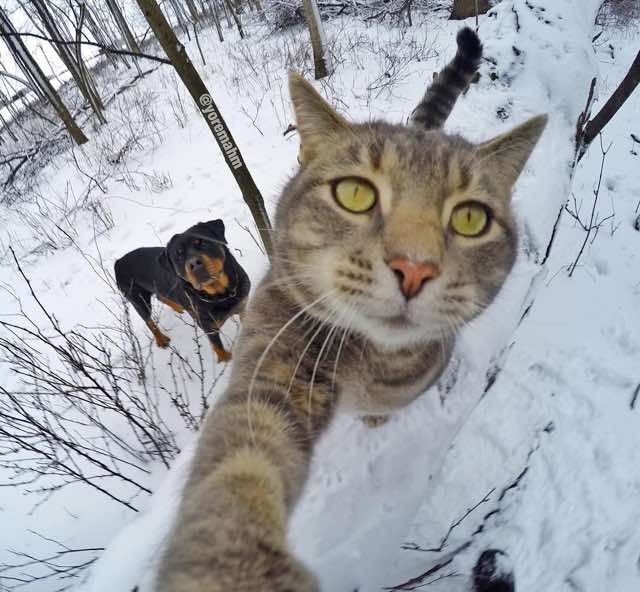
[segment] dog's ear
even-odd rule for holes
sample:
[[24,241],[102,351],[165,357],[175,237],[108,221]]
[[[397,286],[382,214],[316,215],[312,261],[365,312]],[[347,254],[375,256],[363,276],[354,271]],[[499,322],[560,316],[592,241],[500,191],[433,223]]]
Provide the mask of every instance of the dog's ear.
[[220,219],[216,219],[205,223],[207,228],[213,235],[217,239],[222,241],[226,243],[225,230],[224,222]]

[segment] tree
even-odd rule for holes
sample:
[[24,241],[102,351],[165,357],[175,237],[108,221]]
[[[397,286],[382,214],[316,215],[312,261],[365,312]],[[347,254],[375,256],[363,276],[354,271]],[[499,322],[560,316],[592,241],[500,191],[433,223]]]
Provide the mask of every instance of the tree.
[[303,0],[303,4],[306,21],[309,29],[314,59],[315,79],[320,79],[328,76],[328,68],[326,51],[326,43],[323,29],[316,0]]
[[[140,53],[140,48],[131,30],[128,25],[116,0],[106,0],[107,5],[119,29],[125,40],[127,46],[131,52]],[[139,74],[142,73],[139,65],[135,59],[134,62]]]
[[590,144],[602,130],[621,107],[640,83],[640,51],[639,51],[627,73],[621,82],[597,114],[586,122],[582,128],[580,120],[579,121],[576,141],[578,149],[578,160],[583,156]]
[[460,20],[475,16],[478,14],[484,14],[489,10],[490,6],[489,0],[454,0],[450,19],[455,20]]
[[167,56],[198,107],[225,158],[227,164],[240,188],[244,200],[250,209],[268,255],[272,253],[271,227],[262,196],[254,181],[237,145],[231,133],[201,77],[193,65],[184,47],[179,41],[155,0],[136,0],[137,3]]
[[[74,56],[68,43],[61,43],[68,40],[68,36],[58,24],[47,6],[46,0],[31,0],[34,7],[45,30],[54,41],[54,45],[61,60],[72,76],[78,88],[84,97],[90,104],[100,123],[105,123],[106,119],[103,114],[104,106],[89,72],[81,59],[81,44],[76,45],[77,60]],[[84,20],[85,5],[81,4],[81,24]],[[82,28],[80,25],[77,32],[77,40],[79,41]],[[32,21],[36,21],[32,16]]]
[[79,145],[89,141],[76,122],[59,95],[25,45],[10,21],[4,9],[0,8],[0,33],[18,65],[24,74],[47,100],[53,107],[74,141]]

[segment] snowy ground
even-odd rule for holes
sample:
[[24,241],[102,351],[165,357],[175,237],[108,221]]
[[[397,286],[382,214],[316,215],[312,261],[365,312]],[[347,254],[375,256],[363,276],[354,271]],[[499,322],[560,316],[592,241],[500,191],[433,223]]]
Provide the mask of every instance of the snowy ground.
[[[338,418],[319,447],[310,484],[292,522],[291,542],[297,553],[319,574],[326,592],[369,592],[407,581],[452,558],[448,565],[412,585],[417,586],[446,575],[427,590],[465,590],[466,576],[481,550],[494,546],[509,553],[521,592],[618,590],[624,592],[640,589],[640,451],[640,399],[632,409],[632,397],[639,382],[640,233],[633,228],[640,191],[640,147],[628,134],[639,133],[640,96],[636,92],[606,130],[602,144],[611,146],[605,161],[597,209],[599,220],[613,214],[591,237],[571,278],[567,275],[586,234],[568,212],[563,213],[549,257],[542,263],[560,205],[574,194],[582,221],[588,221],[602,161],[597,140],[569,180],[573,149],[571,137],[592,76],[599,75],[597,110],[632,62],[640,39],[637,27],[605,31],[592,50],[597,0],[505,0],[479,23],[487,58],[480,81],[455,109],[446,127],[478,140],[490,137],[538,112],[549,111],[552,121],[514,195],[523,230],[521,259],[496,305],[463,333],[454,363],[441,384],[386,425],[373,431],[348,418]],[[56,204],[87,189],[87,175],[77,171],[71,154],[60,155],[42,174],[39,188],[49,207],[43,228],[65,245],[54,221],[75,239],[64,248],[46,250],[21,211],[0,210],[0,248],[12,243],[38,294],[65,327],[109,325],[120,301],[100,269],[132,247],[161,244],[193,222],[222,216],[241,263],[256,282],[265,269],[266,261],[243,226],[251,227],[250,217],[203,122],[172,76],[161,67],[111,104],[107,129],[90,131],[91,143],[75,152],[83,171],[106,176],[96,198],[113,217],[113,227],[102,228],[83,210],[65,227]],[[169,473],[156,463],[144,481],[156,494],[136,500],[137,514],[79,485],[65,488],[31,512],[37,498],[13,487],[0,489],[0,564],[15,561],[8,547],[41,556],[53,548],[29,529],[73,547],[108,547],[80,590],[150,590],[154,562],[168,527],[193,448],[194,435],[176,422],[183,449]],[[249,41],[227,41],[222,47],[210,36],[204,40],[207,66],[199,65],[270,208],[295,164],[297,138],[281,136],[291,119],[285,85],[287,68],[311,70],[306,33],[263,38],[256,29]],[[383,117],[403,122],[432,74],[452,55],[457,24],[445,21],[440,14],[422,18],[409,30],[340,19],[326,27],[337,63],[337,73],[321,88],[351,118]],[[17,296],[28,312],[36,309],[5,250],[0,269],[0,309],[7,318],[17,312]],[[117,153],[124,137],[121,124],[133,114],[148,127],[140,145],[128,152],[124,164],[107,166],[104,153]],[[193,351],[193,330],[163,307],[159,322],[172,336],[172,346],[185,355]],[[141,321],[133,322],[161,382],[167,379],[169,353],[152,348]],[[0,365],[1,384],[16,384],[7,367]],[[29,589],[50,591],[55,585],[45,581]],[[231,340],[236,328],[229,322],[225,327]],[[448,528],[474,508],[447,536]],[[224,388],[224,375],[212,398]],[[221,369],[210,368],[208,381]]]

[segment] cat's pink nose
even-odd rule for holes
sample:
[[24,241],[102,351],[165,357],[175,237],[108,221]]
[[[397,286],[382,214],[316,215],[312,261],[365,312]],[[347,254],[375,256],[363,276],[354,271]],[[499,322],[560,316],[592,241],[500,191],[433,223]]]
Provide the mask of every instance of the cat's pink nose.
[[440,275],[440,269],[437,264],[429,262],[421,262],[415,263],[406,258],[400,257],[388,261],[388,265],[394,272],[398,278],[402,292],[408,300],[417,295],[428,280],[434,279]]

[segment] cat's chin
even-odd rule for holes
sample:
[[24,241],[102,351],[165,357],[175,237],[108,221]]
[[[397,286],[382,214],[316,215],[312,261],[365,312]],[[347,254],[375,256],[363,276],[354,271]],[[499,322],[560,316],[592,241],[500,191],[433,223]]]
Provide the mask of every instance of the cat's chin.
[[382,317],[378,316],[360,316],[352,322],[353,328],[376,345],[379,349],[390,350],[396,350],[409,347],[414,347],[445,339],[449,337],[443,329],[426,323],[417,323],[404,313],[399,315]]

